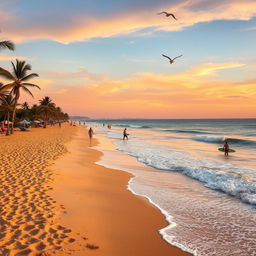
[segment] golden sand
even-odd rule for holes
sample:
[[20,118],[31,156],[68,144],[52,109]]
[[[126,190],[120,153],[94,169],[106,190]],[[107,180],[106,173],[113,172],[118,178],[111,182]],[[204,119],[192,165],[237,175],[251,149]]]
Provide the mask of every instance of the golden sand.
[[51,193],[56,200],[65,205],[67,213],[61,219],[62,225],[70,227],[76,233],[80,235],[74,243],[64,247],[64,254],[61,249],[56,255],[67,255],[67,252],[71,252],[71,255],[80,256],[88,255],[101,256],[186,256],[190,255],[164,241],[158,232],[158,230],[168,225],[163,216],[157,208],[152,205],[144,198],[132,194],[127,188],[128,181],[132,177],[131,174],[121,171],[111,169],[95,164],[100,158],[102,154],[99,151],[89,148],[97,143],[96,139],[91,142],[88,139],[87,132],[83,127],[79,127],[78,132],[71,142],[67,146],[70,153],[57,160],[54,166],[56,173],[54,189]]
[[92,149],[88,146],[95,145],[96,139],[90,144],[84,127],[73,127],[66,125],[61,128],[57,127],[49,127],[45,129],[38,128],[28,132],[17,132],[12,136],[0,135],[1,152],[0,159],[0,256],[27,256],[60,255],[65,256],[69,255],[80,256],[90,255],[101,256],[149,256],[153,255],[166,256],[184,256],[188,254],[166,243],[156,230],[168,225],[159,210],[154,207],[143,198],[133,195],[126,189],[127,183],[131,176],[127,173],[103,167],[94,163],[100,159],[102,154],[98,151]]
[[17,132],[11,136],[0,135],[1,154],[0,155],[0,241],[0,256],[9,255],[49,255],[41,252],[48,252],[54,255],[56,250],[61,249],[63,245],[73,241],[70,229],[58,224],[58,219],[65,210],[63,206],[60,205],[47,194],[51,188],[53,173],[51,166],[55,159],[67,151],[63,144],[70,140],[76,129],[67,126],[63,127],[50,127],[46,129],[33,129],[29,132]]

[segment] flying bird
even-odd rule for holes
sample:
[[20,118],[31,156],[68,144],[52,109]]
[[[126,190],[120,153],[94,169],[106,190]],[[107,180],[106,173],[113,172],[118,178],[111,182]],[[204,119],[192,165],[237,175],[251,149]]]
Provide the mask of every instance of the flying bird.
[[158,13],[158,15],[165,14],[167,18],[168,17],[171,16],[176,20],[178,19],[173,15],[175,14],[169,13],[168,13],[164,11],[165,12]]
[[162,56],[168,59],[169,59],[171,65],[172,63],[173,65],[174,60],[178,58],[184,56],[182,55],[177,56],[174,58],[173,59],[168,56],[167,56],[163,54],[162,55]]

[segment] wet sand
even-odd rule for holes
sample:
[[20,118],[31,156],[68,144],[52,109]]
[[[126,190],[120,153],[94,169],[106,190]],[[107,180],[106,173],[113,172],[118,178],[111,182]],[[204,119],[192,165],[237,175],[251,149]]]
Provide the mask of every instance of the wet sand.
[[[76,256],[93,255],[109,256],[122,255],[172,255],[176,256],[188,254],[166,243],[156,231],[167,225],[161,213],[144,199],[134,195],[126,189],[127,183],[131,176],[127,173],[102,167],[94,163],[101,157],[101,153],[92,149],[86,135],[85,127],[72,127],[64,124],[61,128],[57,127],[39,128],[33,129],[29,132],[17,132],[11,136],[0,135],[1,152],[0,159],[0,256],[27,256],[72,255]],[[93,141],[91,146],[97,142]]]
[[166,256],[164,255],[173,256],[190,255],[164,241],[157,231],[168,224],[158,209],[150,204],[146,199],[132,194],[126,187],[129,180],[132,176],[128,173],[121,171],[111,169],[95,164],[100,158],[102,153],[89,147],[97,144],[96,140],[88,141],[87,132],[84,127],[79,127],[76,135],[73,139],[67,146],[69,153],[58,159],[53,166],[55,175],[54,190],[50,193],[52,197],[65,208],[60,220],[62,226],[72,229],[75,241],[64,246],[56,255],[69,255],[82,256],[86,255],[105,256],[151,256],[155,255]]

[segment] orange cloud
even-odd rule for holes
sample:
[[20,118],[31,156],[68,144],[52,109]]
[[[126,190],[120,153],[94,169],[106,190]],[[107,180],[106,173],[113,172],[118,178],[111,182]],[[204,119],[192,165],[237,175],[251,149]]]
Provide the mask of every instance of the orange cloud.
[[[59,105],[67,112],[73,114],[88,115],[92,117],[113,117],[117,118],[128,117],[168,118],[233,117],[254,117],[256,105],[256,80],[240,82],[218,80],[217,71],[229,68],[238,68],[243,66],[243,64],[237,63],[231,63],[209,64],[209,63],[182,73],[174,74],[139,73],[127,78],[115,80],[102,76],[93,75],[96,78],[85,83],[85,78],[92,75],[87,70],[84,74],[84,78],[81,73],[76,84],[65,83],[63,80],[46,80],[47,88],[47,94]],[[45,90],[39,91],[34,90],[36,98],[45,97]],[[65,72],[64,77],[73,76],[75,72]],[[214,77],[211,75],[215,73]]]
[[192,73],[194,72],[195,74],[193,75],[198,76],[207,76],[217,74],[215,73],[219,70],[225,69],[236,68],[245,66],[245,64],[237,63],[228,63],[218,64],[208,63],[201,67],[197,70],[192,71]]

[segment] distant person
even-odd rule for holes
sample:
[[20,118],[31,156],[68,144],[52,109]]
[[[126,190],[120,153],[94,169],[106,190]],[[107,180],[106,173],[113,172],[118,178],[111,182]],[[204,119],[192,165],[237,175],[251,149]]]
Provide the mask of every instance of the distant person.
[[107,128],[110,129],[111,129],[111,125],[108,125]]
[[88,134],[91,141],[92,138],[94,133],[92,128],[90,126],[90,128],[88,132]]
[[59,123],[59,127],[61,127],[61,121],[59,121],[58,125]]
[[225,140],[225,142],[223,146],[225,156],[228,156],[229,148],[229,146],[227,140]]
[[128,141],[128,136],[129,134],[127,132],[127,128],[125,128],[123,132],[123,140],[125,140],[125,137]]

